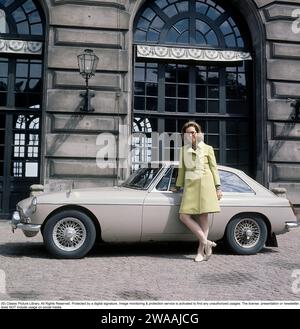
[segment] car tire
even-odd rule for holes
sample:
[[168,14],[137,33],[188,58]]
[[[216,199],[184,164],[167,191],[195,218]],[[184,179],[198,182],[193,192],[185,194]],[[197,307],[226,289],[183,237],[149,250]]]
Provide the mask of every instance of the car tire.
[[96,238],[96,231],[95,226],[89,216],[77,210],[66,210],[56,214],[49,218],[44,227],[43,234],[44,243],[48,251],[56,258],[62,258],[75,259],[84,257],[91,249],[94,246]]
[[258,253],[264,246],[266,242],[268,232],[266,224],[263,219],[258,216],[243,214],[245,215],[240,215],[231,220],[227,226],[226,231],[226,240],[229,247],[234,253],[242,255],[250,255]]

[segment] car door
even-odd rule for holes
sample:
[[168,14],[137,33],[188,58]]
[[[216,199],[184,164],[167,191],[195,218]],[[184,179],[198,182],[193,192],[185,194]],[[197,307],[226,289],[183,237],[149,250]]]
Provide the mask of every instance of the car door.
[[217,240],[222,238],[225,232],[226,227],[228,223],[232,218],[240,213],[245,212],[256,212],[258,209],[252,205],[252,204],[256,197],[255,193],[251,187],[236,173],[223,169],[219,169],[219,173],[222,187],[223,196],[220,202],[221,212],[213,214],[213,224],[209,236],[209,238],[213,240]]
[[[167,168],[162,177],[158,179],[157,183],[147,195],[144,201],[143,209],[142,230],[142,240],[146,241],[149,240],[170,240],[168,241],[177,240],[195,240],[195,238],[183,223],[179,219],[178,213],[182,196],[182,190],[177,193],[170,191],[170,188],[174,187],[176,181],[178,168],[172,167]],[[212,220],[212,216],[210,216],[210,224]]]

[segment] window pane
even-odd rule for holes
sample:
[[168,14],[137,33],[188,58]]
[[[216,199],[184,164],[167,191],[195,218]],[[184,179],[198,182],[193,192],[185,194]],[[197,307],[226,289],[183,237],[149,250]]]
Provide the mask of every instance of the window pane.
[[176,100],[174,99],[166,98],[165,103],[165,111],[170,112],[176,112]]
[[187,12],[188,10],[188,1],[180,1],[176,3],[176,6],[179,12]]
[[146,81],[151,82],[157,82],[158,79],[157,70],[156,68],[149,68],[151,69],[147,69],[146,74],[147,72],[146,77]]
[[136,67],[135,70],[135,81],[139,81],[144,82],[145,80],[145,69],[140,67]]
[[166,65],[165,72],[165,81],[168,82],[176,82],[176,65]]
[[41,64],[37,63],[31,63],[30,68],[30,77],[35,78],[41,78],[42,76],[42,68]]
[[33,11],[37,8],[36,7],[33,2],[32,0],[29,0],[25,2],[22,7],[23,7],[25,12],[28,13]]
[[219,88],[217,87],[213,87],[209,86],[208,89],[208,98],[213,98],[218,99],[219,97]]
[[28,75],[28,61],[24,60],[26,61],[19,60],[17,61],[16,70],[16,76],[21,78],[22,77],[27,77]]
[[197,70],[196,81],[197,84],[206,84],[207,82],[207,72],[205,71],[201,71]]
[[196,112],[199,113],[205,113],[207,112],[206,105],[206,101],[196,101]]
[[163,177],[158,184],[157,183],[156,189],[160,191],[167,191],[168,189],[169,184],[170,182],[171,174],[172,170],[170,168],[165,175]]
[[24,12],[20,6],[19,8],[15,10],[12,14],[13,17],[16,22],[18,22],[22,21],[26,19],[26,16]]
[[168,97],[176,97],[176,84],[166,84],[165,87],[165,95]]
[[213,134],[211,133],[215,133],[218,134],[219,132],[219,122],[217,121],[208,121],[207,126],[207,132]]
[[179,97],[188,98],[189,96],[189,85],[179,85],[178,88],[178,95]]
[[188,66],[184,65],[178,65],[178,83],[188,83],[189,81],[189,70]]
[[0,78],[0,91],[7,91],[7,78]]
[[212,148],[218,148],[220,147],[220,143],[219,138],[221,137],[217,136],[207,135],[208,144],[212,146],[214,147]]
[[145,101],[144,97],[135,97],[134,100],[134,109],[139,111],[143,111],[145,108]]
[[158,92],[158,88],[157,84],[153,83],[147,83],[146,88],[146,94],[149,96],[157,96]]
[[196,98],[206,98],[206,91],[207,87],[205,86],[197,86],[196,89]]
[[207,16],[213,20],[215,20],[222,14],[219,12],[215,9],[211,7],[208,11],[207,14]]
[[150,29],[149,30],[147,34],[147,41],[152,42],[157,42],[159,39],[160,34],[156,30]]
[[28,162],[27,164],[26,162],[25,176],[28,177],[38,177],[38,163],[34,162]]
[[184,99],[179,99],[178,102],[178,111],[181,112],[189,112],[189,104],[188,100]]
[[176,15],[177,15],[178,12],[177,11],[176,7],[173,5],[169,6],[164,10],[165,15],[166,14],[168,15],[166,16],[172,17]]
[[135,82],[135,86],[134,91],[135,95],[145,95],[145,83],[143,82]]
[[213,46],[218,46],[219,44],[218,40],[215,33],[212,31],[210,31],[206,36],[207,44]]
[[0,76],[2,77],[6,77],[8,74],[8,63],[7,59],[4,59],[0,58]]
[[169,120],[165,120],[165,131],[168,132],[174,132],[178,131],[176,129],[176,119],[167,119]]
[[30,33],[29,26],[28,22],[27,21],[17,24],[17,29],[19,34],[28,34]]
[[219,113],[219,101],[208,101],[208,113]]
[[157,98],[149,97],[147,97],[146,100],[146,110],[149,111],[157,111]]
[[219,170],[220,178],[223,192],[228,192],[247,193],[253,193],[253,190],[240,178],[236,175],[232,173],[223,170]]

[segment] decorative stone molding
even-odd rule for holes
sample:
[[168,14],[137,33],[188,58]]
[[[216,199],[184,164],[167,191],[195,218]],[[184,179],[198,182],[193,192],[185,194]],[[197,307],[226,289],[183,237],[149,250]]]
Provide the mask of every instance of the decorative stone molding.
[[160,46],[137,45],[137,57],[146,58],[168,59],[183,60],[208,61],[231,62],[247,60],[252,60],[251,54],[249,52],[245,52],[222,50],[215,50],[195,48],[170,47]]
[[27,54],[40,55],[42,52],[43,42],[32,41],[20,40],[12,40],[0,39],[0,53],[12,53]]

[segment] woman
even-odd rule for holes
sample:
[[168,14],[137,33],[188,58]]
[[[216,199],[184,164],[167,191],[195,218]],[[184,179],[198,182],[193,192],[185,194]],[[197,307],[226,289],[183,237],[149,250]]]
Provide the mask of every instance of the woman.
[[[223,195],[220,187],[220,180],[218,172],[213,148],[203,142],[203,135],[200,126],[195,122],[190,121],[185,124],[182,129],[182,133],[184,137],[184,145],[180,150],[180,160],[177,180],[176,181],[176,192],[180,187],[184,187],[183,195],[179,212],[179,218],[195,235],[199,241],[199,245],[197,254],[195,261],[200,262],[204,260],[208,260],[212,253],[212,248],[217,244],[207,239],[209,230],[208,215],[210,213],[220,212],[219,201]],[[197,215],[196,222],[192,217],[192,215]]]

